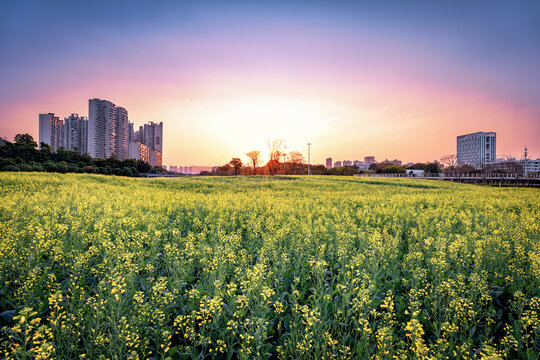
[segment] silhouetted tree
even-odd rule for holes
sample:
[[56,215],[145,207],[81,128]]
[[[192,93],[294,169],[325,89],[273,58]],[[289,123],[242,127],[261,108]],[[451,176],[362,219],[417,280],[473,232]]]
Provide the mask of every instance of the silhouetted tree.
[[292,169],[294,173],[298,175],[300,166],[301,165],[305,162],[304,157],[300,152],[296,151],[290,151],[288,155],[289,160],[291,164]]
[[457,164],[457,156],[454,154],[447,154],[440,158],[441,162],[448,166],[450,170],[454,170],[454,169]]
[[426,167],[426,171],[429,173],[439,173],[443,170],[442,169],[437,163],[428,163]]
[[268,141],[269,153],[270,160],[267,164],[269,171],[271,175],[275,175],[279,168],[279,160],[283,153],[283,149],[285,145],[284,140],[281,139],[277,139],[272,141]]
[[251,152],[246,153],[246,155],[250,160],[253,165],[253,175],[256,175],[257,171],[256,172],[258,163],[259,165],[260,159],[260,151],[255,150],[249,151]]
[[228,163],[233,167],[234,171],[234,174],[235,176],[239,174],[240,170],[241,169],[243,165],[242,161],[238,158],[232,158],[232,160]]

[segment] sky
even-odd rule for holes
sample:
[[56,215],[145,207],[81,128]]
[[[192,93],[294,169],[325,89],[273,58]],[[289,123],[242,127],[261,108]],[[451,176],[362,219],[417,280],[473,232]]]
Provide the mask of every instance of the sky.
[[307,157],[307,142],[311,143],[311,162],[323,164],[326,156],[338,160],[360,160],[371,154],[379,161],[398,158],[405,162],[432,161],[456,152],[456,136],[477,131],[497,132],[497,154],[521,158],[526,144],[531,158],[540,158],[540,1],[417,1],[193,1],[1,1],[0,12],[0,136],[12,139],[15,134],[28,132],[38,139],[38,114],[52,112],[63,118],[73,113],[88,116],[88,99],[97,97],[125,107],[135,127],[149,121],[164,123],[163,163],[167,165],[222,165],[235,156],[247,161],[246,152],[259,149],[266,157],[269,139],[284,139],[287,151],[300,151]]

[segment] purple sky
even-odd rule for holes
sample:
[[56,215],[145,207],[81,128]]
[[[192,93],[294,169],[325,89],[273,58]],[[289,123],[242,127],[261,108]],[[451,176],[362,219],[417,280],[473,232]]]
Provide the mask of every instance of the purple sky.
[[455,136],[468,132],[497,131],[498,153],[520,157],[526,143],[532,156],[540,158],[540,1],[379,1],[368,4],[330,1],[214,2],[116,2],[20,1],[0,4],[0,105],[5,112],[0,124],[0,135],[11,138],[17,133],[28,132],[37,138],[38,112],[53,112],[62,117],[74,112],[87,116],[88,98],[102,97],[128,109],[130,119],[138,125],[148,121],[164,121],[164,162],[168,165],[215,165],[254,149],[266,151],[266,139],[285,138],[289,150],[306,151],[306,142],[312,142],[312,160],[321,163],[328,155],[337,160],[360,159],[367,155],[409,161],[427,161],[455,151]]

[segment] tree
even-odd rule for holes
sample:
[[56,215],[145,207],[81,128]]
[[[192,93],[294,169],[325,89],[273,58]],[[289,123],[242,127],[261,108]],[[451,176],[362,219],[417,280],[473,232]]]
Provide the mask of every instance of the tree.
[[140,173],[147,173],[151,170],[151,166],[147,163],[141,160],[137,160],[136,168],[139,174]]
[[471,165],[465,164],[456,168],[457,172],[462,174],[467,173],[476,173],[479,171]]
[[37,144],[34,140],[32,136],[26,133],[24,134],[18,134],[14,137],[14,141],[16,145],[28,146],[29,147],[36,148]]
[[50,145],[44,142],[40,142],[40,150],[45,153],[50,154],[52,150],[51,149]]
[[283,154],[283,150],[285,143],[283,139],[277,139],[272,141],[268,141],[269,153],[270,153],[269,157],[270,157],[268,164],[269,171],[271,175],[275,175],[279,168],[279,159]]
[[260,151],[254,150],[253,150],[245,154],[249,158],[253,165],[253,175],[256,175],[257,171],[256,173],[257,165],[259,164],[260,160]]
[[426,167],[426,172],[431,173],[440,173],[441,171],[441,167],[436,163],[428,163]]
[[225,176],[230,174],[230,171],[232,167],[229,163],[225,164],[225,165],[217,167],[214,174],[222,176],[225,175]]
[[234,174],[235,176],[238,175],[239,172],[243,165],[242,161],[238,158],[232,158],[232,159],[229,163],[234,169]]
[[299,167],[305,162],[304,157],[300,152],[296,151],[290,151],[288,155],[290,163],[291,163],[295,173],[296,174],[298,175],[299,171]]
[[443,163],[449,167],[449,169],[454,170],[457,164],[457,156],[454,154],[448,154],[446,155],[445,155],[440,159],[442,163]]

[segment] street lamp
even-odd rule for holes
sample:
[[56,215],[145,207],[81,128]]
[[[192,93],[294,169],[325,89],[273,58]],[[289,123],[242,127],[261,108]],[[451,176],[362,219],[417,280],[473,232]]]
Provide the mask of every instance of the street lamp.
[[308,177],[310,174],[310,149],[311,143],[307,143],[308,147]]

